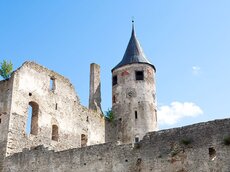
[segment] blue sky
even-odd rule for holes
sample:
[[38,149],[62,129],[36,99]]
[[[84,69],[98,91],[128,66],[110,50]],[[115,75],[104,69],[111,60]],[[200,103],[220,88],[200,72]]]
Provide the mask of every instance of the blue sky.
[[230,4],[230,0],[174,0],[147,0],[143,1],[131,0],[105,1],[107,0],[83,1],[70,0],[66,1],[54,0],[47,1],[43,0],[23,1],[1,0],[0,5],[0,62],[4,59],[12,61],[16,70],[25,60],[34,61],[65,76],[71,80],[83,105],[88,106],[89,82],[89,67],[92,62],[100,64],[101,68],[102,88],[102,105],[104,111],[111,107],[111,70],[122,58],[129,40],[131,32],[131,21],[134,16],[135,22],[136,34],[147,57],[157,67],[157,90],[159,129],[170,128],[205,121],[229,117],[230,75]]

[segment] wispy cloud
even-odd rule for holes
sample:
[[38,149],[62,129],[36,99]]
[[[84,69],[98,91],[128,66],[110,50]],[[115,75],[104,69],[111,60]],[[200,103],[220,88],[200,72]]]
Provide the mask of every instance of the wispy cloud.
[[162,124],[171,125],[175,124],[181,119],[187,117],[195,117],[200,115],[204,113],[203,112],[201,108],[194,103],[192,102],[180,102],[174,101],[176,102],[173,102],[169,105],[164,105],[159,107],[158,110],[158,115],[159,123]]
[[200,72],[201,68],[198,66],[192,66],[192,71],[193,75],[198,75]]

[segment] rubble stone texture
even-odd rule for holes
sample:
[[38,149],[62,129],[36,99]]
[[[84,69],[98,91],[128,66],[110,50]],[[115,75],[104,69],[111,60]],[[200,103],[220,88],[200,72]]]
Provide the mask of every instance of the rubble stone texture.
[[[108,123],[111,132],[107,133],[106,137],[106,141],[109,140],[119,141],[122,143],[129,143],[137,141],[142,139],[147,132],[153,131],[157,131],[157,113],[155,99],[156,90],[155,87],[155,71],[150,65],[146,64],[130,64],[132,65],[127,65],[114,70],[112,75],[117,77],[117,84],[113,86],[112,90],[113,102],[112,110],[114,114],[114,123]],[[143,80],[136,80],[136,72],[139,71],[143,73]]]
[[225,120],[220,120],[197,124],[180,128],[178,128],[148,133],[139,143],[118,145],[115,143],[107,143],[99,145],[95,145],[82,148],[78,148],[57,152],[51,151],[44,147],[40,146],[30,150],[25,150],[21,153],[17,153],[12,156],[6,158],[3,172],[29,172],[33,171],[42,172],[107,172],[229,172],[230,166],[230,146],[224,144],[224,138],[230,134],[230,119],[223,119]]
[[109,119],[105,119],[101,111],[100,66],[96,64],[91,64],[90,71],[90,84],[89,109],[81,105],[73,86],[69,80],[55,72],[33,62],[26,62],[18,69],[12,75],[8,80],[0,81],[0,172],[99,172],[224,172],[230,172],[230,119],[219,120],[178,128],[160,131],[156,132],[157,126],[156,90],[155,75],[156,69],[147,59],[135,35],[133,24],[131,37],[122,61],[112,69],[112,109]]
[[[79,100],[69,80],[58,74],[32,62],[25,62],[20,68],[15,71],[9,80],[0,81],[0,117],[1,121],[0,126],[0,172],[29,172],[33,171],[42,172],[84,172],[88,171],[103,172],[196,172],[229,172],[230,166],[230,148],[229,144],[230,136],[230,119],[226,119],[197,124],[185,127],[147,133],[140,142],[134,143],[132,142],[124,144],[117,140],[105,143],[105,135],[111,135],[111,130],[106,130],[104,117],[99,113],[94,110],[90,110],[80,105]],[[27,133],[26,127],[29,113],[32,113],[32,120],[30,133]],[[122,73],[125,71],[131,73],[133,68],[124,67],[117,71]],[[140,68],[147,72],[149,67],[141,64],[135,67]],[[33,109],[28,113],[30,105]],[[139,125],[140,128],[145,127],[145,125]],[[108,124],[113,122],[106,121]],[[139,92],[134,95],[138,96]],[[116,127],[116,123],[112,124]]]
[[[15,153],[20,152],[25,148],[31,148],[39,145],[43,145],[48,148],[57,151],[97,144],[105,142],[104,137],[104,116],[100,113],[86,108],[80,105],[79,99],[75,92],[72,84],[66,78],[33,62],[25,62],[19,69],[15,71],[10,79],[0,82],[0,117],[1,121],[0,126],[0,146],[1,160],[5,156],[9,156]],[[28,119],[31,118],[31,124],[29,133],[26,129],[29,124]],[[28,117],[30,113],[32,117]],[[2,161],[0,165],[2,166]]]
[[89,109],[94,110],[98,112],[102,113],[101,106],[101,90],[100,73],[100,66],[94,63],[93,62],[90,66],[90,88],[89,105]]

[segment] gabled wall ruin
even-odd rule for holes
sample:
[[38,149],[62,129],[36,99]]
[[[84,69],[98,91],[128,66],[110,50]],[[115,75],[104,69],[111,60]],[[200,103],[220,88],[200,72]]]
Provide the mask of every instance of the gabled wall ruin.
[[[17,152],[21,152],[25,148],[35,147],[39,145],[43,145],[53,150],[58,151],[73,148],[81,147],[83,141],[85,146],[102,143],[104,143],[104,118],[102,114],[92,110],[89,110],[80,104],[79,98],[76,94],[73,86],[70,81],[57,73],[39,65],[33,62],[25,62],[21,67],[14,72],[9,80],[1,81],[0,84],[0,112],[1,116],[0,133],[1,131],[0,142],[2,147],[1,152],[6,153],[6,157]],[[31,118],[31,124],[28,124],[28,118]],[[82,140],[82,136],[83,135],[88,139]],[[28,134],[27,124],[29,129],[29,133]]]

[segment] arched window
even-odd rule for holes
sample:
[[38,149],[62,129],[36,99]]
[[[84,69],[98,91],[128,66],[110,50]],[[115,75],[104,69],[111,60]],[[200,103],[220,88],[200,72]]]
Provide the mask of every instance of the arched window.
[[52,125],[52,140],[57,141],[58,141],[59,137],[58,130],[58,126],[56,125]]
[[26,130],[26,133],[29,134],[37,135],[38,133],[38,121],[39,105],[35,102],[29,102],[28,115]]
[[81,147],[83,147],[87,146],[87,142],[88,140],[87,135],[83,134],[81,134]]

